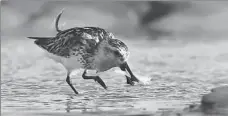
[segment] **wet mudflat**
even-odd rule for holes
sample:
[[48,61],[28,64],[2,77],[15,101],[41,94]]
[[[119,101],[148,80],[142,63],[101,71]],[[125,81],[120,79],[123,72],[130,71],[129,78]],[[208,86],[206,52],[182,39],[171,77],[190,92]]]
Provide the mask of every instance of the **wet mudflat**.
[[131,51],[129,62],[130,67],[135,74],[142,81],[134,86],[127,85],[124,75],[116,68],[102,74],[102,78],[108,87],[108,90],[104,90],[100,85],[92,80],[83,80],[81,76],[83,70],[76,70],[72,77],[73,84],[80,94],[76,96],[65,81],[66,73],[63,67],[43,55],[43,51],[25,38],[10,38],[9,40],[5,39],[1,42],[1,89],[2,111],[5,116],[16,116],[20,115],[41,116],[47,116],[51,115],[60,116],[83,115],[81,116],[98,115],[134,115],[138,114],[151,115],[161,115],[165,111],[172,111],[183,108],[189,104],[195,103],[199,103],[200,99],[202,95],[209,92],[211,88],[226,84],[228,83],[228,51],[227,41],[202,43],[190,43],[186,45],[179,44],[167,45],[163,44],[159,45],[149,41],[140,42],[135,40],[125,40]]

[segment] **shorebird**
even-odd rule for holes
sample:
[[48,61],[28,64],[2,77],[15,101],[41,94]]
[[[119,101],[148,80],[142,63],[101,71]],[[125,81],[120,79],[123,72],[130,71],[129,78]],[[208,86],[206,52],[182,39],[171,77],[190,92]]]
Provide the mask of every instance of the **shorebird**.
[[121,70],[126,72],[126,76],[127,84],[134,85],[134,81],[139,83],[139,81],[134,75],[127,64],[127,60],[129,56],[129,52],[128,48],[126,44],[120,40],[115,38],[113,34],[109,32],[104,29],[97,27],[76,27],[64,30],[63,31],[59,29],[58,24],[60,18],[63,12],[63,11],[58,14],[55,22],[55,26],[57,33],[55,37],[27,37],[31,39],[35,39],[34,43],[46,51],[46,52],[51,58],[57,62],[62,64],[66,68],[67,72],[66,83],[71,87],[75,94],[79,94],[74,87],[71,82],[70,75],[73,70],[82,68],[84,71],[82,75],[83,79],[93,79],[101,85],[105,90],[107,87],[103,81],[99,76],[86,76],[88,70],[94,70],[98,73],[103,72],[115,67],[119,67]]

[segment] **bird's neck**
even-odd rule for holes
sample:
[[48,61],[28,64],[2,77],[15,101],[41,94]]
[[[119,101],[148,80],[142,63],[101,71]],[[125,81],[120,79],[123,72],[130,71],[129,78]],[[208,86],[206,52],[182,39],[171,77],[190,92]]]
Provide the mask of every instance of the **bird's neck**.
[[94,58],[94,63],[96,67],[96,69],[99,73],[100,72],[106,71],[114,67],[116,67],[116,63],[113,61],[116,61],[112,58],[114,57],[108,56],[111,54],[107,52],[109,51],[106,51],[105,46],[106,48],[108,44],[105,42],[101,43],[100,43],[97,50],[96,54]]

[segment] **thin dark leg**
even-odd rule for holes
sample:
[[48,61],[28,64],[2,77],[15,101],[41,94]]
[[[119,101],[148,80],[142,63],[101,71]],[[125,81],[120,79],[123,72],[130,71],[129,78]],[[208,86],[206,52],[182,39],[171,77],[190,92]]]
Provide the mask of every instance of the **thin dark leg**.
[[120,65],[120,68],[121,70],[129,73],[131,77],[129,77],[126,75],[125,75],[127,82],[127,84],[134,85],[134,82],[132,81],[139,82],[139,79],[136,77],[134,75],[130,69],[127,63],[123,63],[125,64]]
[[66,81],[68,84],[72,89],[75,93],[75,94],[79,94],[78,93],[74,87],[73,86],[71,82],[70,77],[71,76],[67,75]]
[[131,79],[132,81],[139,82],[139,79],[136,77],[135,76],[130,69],[127,63],[126,65],[125,65],[127,70],[129,73],[131,77]]
[[133,75],[130,77],[126,75],[125,75],[127,82],[127,84],[134,85],[134,81],[137,82],[139,82],[138,78],[137,78]]
[[86,69],[83,73],[82,77],[84,78],[82,79],[93,79],[99,83],[104,89],[107,89],[107,87],[103,81],[99,76],[86,76]]
[[134,85],[134,83],[131,79],[130,77],[126,76],[125,75],[127,82],[127,84]]

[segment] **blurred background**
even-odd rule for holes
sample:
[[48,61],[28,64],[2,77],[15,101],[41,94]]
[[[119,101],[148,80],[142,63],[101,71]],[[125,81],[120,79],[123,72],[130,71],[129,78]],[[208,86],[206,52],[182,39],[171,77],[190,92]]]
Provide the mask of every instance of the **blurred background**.
[[24,0],[20,1],[9,0],[1,2],[1,36],[32,36],[30,35],[38,36],[54,36],[55,32],[54,25],[54,21],[58,13],[64,8],[65,8],[64,14],[60,20],[61,30],[77,26],[98,26],[109,30],[118,35],[125,36],[130,39],[137,39],[141,37],[147,38],[153,40],[160,39],[177,40],[183,40],[187,39],[196,40],[204,39],[215,40],[227,37],[228,26],[226,25],[228,18],[228,2],[222,1],[217,2],[215,1],[164,1],[134,1],[130,2],[124,1],[107,2],[93,1],[95,2],[89,1],[83,2],[70,0],[66,1],[50,1],[42,0],[38,1]]
[[[59,116],[64,115],[53,112],[72,112],[77,111],[97,115],[108,115],[125,114],[122,112],[135,112],[137,113],[147,111],[154,116],[173,116],[175,115],[164,114],[160,111],[172,111],[177,108],[183,108],[193,103],[199,103],[202,95],[209,92],[212,88],[228,84],[228,27],[227,23],[228,19],[228,2],[224,1],[133,1],[106,1],[78,1],[70,0],[66,1],[36,0],[3,0],[1,3],[1,104],[1,111],[6,112],[5,116],[18,116],[20,111],[35,111],[35,114],[25,114],[32,116],[37,113],[41,116],[48,116],[40,112],[51,112],[51,115]],[[62,9],[65,9],[59,23],[60,29],[63,30],[74,27],[93,26],[97,26],[106,29],[125,42],[128,46],[131,53],[128,63],[135,74],[142,82],[134,86],[128,86],[123,75],[114,71],[103,75],[103,79],[109,89],[105,92],[96,82],[82,79],[80,71],[76,71],[71,78],[73,84],[80,94],[76,97],[65,81],[66,73],[65,69],[60,65],[45,56],[44,51],[37,46],[30,40],[25,37],[32,36],[55,36],[57,33],[54,26],[55,18]],[[190,116],[204,116],[199,113]],[[87,116],[87,114],[80,115]]]

